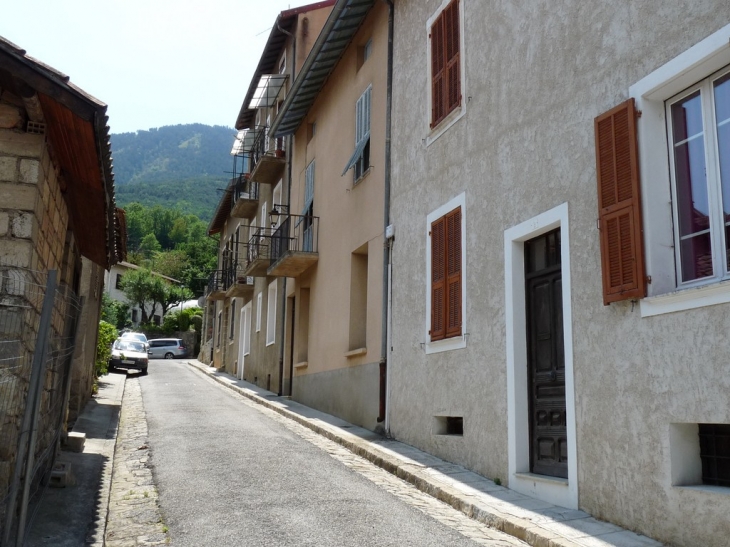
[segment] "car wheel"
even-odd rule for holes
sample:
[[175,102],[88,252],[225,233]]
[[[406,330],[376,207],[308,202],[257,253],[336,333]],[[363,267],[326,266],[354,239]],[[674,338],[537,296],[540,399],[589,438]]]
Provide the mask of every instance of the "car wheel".
[[148,374],[148,370],[149,369],[145,368],[141,370],[141,375],[146,375]]
[[173,359],[174,357],[173,353],[169,352],[164,355],[165,359]]

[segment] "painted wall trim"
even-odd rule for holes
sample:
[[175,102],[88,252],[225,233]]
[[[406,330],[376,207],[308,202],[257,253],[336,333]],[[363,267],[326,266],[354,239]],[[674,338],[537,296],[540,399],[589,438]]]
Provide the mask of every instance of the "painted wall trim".
[[[561,506],[578,509],[578,475],[572,323],[570,246],[568,204],[564,203],[554,208],[504,231],[505,265],[505,299],[508,414],[508,487],[516,491]],[[560,228],[561,242],[564,341],[566,388],[566,413],[568,444],[568,481],[539,479],[530,473],[529,462],[529,444],[525,288],[524,265],[524,242],[556,228]]]

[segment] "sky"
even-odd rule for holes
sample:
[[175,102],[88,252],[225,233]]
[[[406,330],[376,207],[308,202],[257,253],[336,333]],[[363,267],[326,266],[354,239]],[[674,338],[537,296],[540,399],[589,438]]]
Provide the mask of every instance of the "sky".
[[26,50],[27,54],[68,75],[73,83],[108,105],[109,125],[113,134],[176,124],[199,123],[233,127],[244,97],[276,17],[280,11],[311,3],[315,0],[24,0],[3,3],[0,35]]

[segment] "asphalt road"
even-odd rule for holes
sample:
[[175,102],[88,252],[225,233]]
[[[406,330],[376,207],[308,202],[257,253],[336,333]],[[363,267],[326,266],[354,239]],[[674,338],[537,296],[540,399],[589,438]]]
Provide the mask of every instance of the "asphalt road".
[[180,547],[273,546],[469,546],[478,544],[386,491],[244,401],[237,395],[195,372],[187,365],[178,361],[152,360],[148,376],[141,378],[142,394],[147,415],[153,472],[160,496],[161,508],[173,545]]

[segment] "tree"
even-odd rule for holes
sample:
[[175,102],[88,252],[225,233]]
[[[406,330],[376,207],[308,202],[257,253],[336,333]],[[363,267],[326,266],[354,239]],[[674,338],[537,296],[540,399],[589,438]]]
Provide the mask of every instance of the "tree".
[[149,318],[147,310],[147,305],[151,303],[154,314],[154,305],[157,287],[156,281],[161,281],[159,277],[153,275],[148,269],[140,268],[140,269],[129,271],[122,277],[121,284],[121,288],[129,302],[135,305],[141,309],[143,323],[149,322]]
[[165,284],[165,286],[160,303],[163,311],[163,316],[168,310],[177,305],[193,298],[193,293],[185,287],[180,287]]
[[150,233],[143,237],[139,247],[139,251],[148,259],[152,258],[153,254],[162,250],[161,246],[154,234]]
[[152,269],[160,274],[180,280],[188,267],[190,260],[187,254],[181,250],[172,250],[170,251],[163,251],[156,253],[152,261]]
[[102,301],[101,316],[102,320],[111,324],[120,330],[126,327],[131,323],[128,317],[130,305],[112,299],[107,293],[102,293]]

